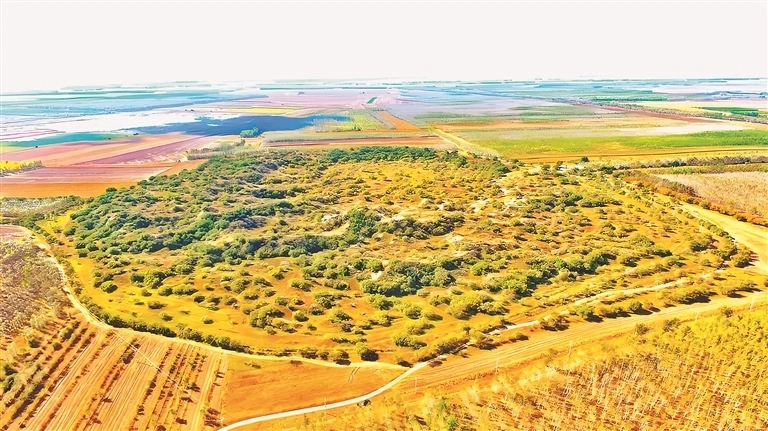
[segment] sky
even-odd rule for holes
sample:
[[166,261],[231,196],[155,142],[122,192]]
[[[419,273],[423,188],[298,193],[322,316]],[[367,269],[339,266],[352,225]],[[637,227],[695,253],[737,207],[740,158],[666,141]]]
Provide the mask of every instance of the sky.
[[83,85],[129,84],[191,80],[212,81],[265,81],[281,79],[355,79],[374,78],[448,80],[515,79],[768,77],[768,1],[678,2],[434,2],[182,2],[41,2],[4,0],[0,2],[0,93]]

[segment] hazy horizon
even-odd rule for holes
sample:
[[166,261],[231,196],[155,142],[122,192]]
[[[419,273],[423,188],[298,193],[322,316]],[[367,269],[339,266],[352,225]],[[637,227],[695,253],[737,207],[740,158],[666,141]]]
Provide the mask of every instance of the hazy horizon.
[[[0,94],[59,89],[65,87],[156,84],[188,81],[218,83],[283,81],[376,80],[471,81],[490,80],[691,79],[767,78],[768,74],[768,2],[710,3],[692,1],[668,3],[596,3],[592,2],[494,3],[220,3],[70,3],[3,2],[0,23],[1,47]],[[42,38],[35,31],[54,36]]]

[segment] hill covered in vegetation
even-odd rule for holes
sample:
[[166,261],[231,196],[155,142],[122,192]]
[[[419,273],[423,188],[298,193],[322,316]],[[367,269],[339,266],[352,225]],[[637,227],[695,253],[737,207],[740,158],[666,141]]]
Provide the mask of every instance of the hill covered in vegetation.
[[[412,362],[442,353],[491,329],[546,313],[549,308],[608,290],[628,288],[676,279],[727,259],[735,250],[726,233],[702,234],[700,225],[660,204],[656,206],[619,178],[598,169],[556,169],[550,166],[531,167],[422,148],[367,148],[310,152],[265,152],[212,159],[198,168],[175,175],[153,177],[129,188],[111,190],[69,215],[69,222],[62,226],[74,267],[86,285],[75,289],[92,312],[113,325],[203,341],[226,348],[278,354],[298,352],[305,356],[338,359],[350,353],[372,360],[385,353],[393,360]],[[639,310],[620,303],[606,310],[581,307],[580,316],[601,318]],[[715,287],[685,287],[676,299],[706,298]]]

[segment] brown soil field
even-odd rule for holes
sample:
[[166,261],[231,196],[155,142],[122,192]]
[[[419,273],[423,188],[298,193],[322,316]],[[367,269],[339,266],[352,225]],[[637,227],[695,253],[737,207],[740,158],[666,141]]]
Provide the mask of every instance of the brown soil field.
[[[382,386],[404,372],[406,368],[400,369],[367,367],[327,367],[295,361],[290,362],[284,361],[279,362],[257,361],[233,357],[224,381],[223,394],[223,415],[227,424],[254,416],[307,407],[316,406],[356,397],[370,392]],[[256,369],[252,364],[258,364]]]
[[163,172],[162,171],[162,175],[171,175],[176,174],[186,169],[191,170],[201,165],[207,161],[204,159],[199,159],[197,160],[190,160],[181,162],[174,165],[169,169]]
[[124,148],[120,154],[100,158],[80,163],[82,165],[105,164],[133,164],[151,162],[174,162],[181,161],[184,157],[186,151],[191,149],[204,147],[211,143],[220,139],[220,137],[202,136],[204,137],[188,137],[184,136],[170,142],[145,148],[135,149],[132,147],[128,148]]
[[103,194],[107,188],[112,187],[119,188],[124,187],[128,187],[135,184],[134,182],[110,183],[96,183],[87,182],[83,183],[22,183],[0,184],[0,197],[15,197],[38,198],[64,196],[74,195],[82,197],[94,197]]
[[46,167],[4,177],[0,181],[2,185],[11,184],[70,183],[110,183],[133,182],[139,181],[153,175],[157,175],[165,171],[173,165],[167,164],[145,164],[132,166],[116,165],[103,165],[99,166],[93,165],[84,166],[84,165],[60,167]]
[[[67,166],[91,162],[102,164],[135,162],[140,161],[177,161],[183,157],[183,152],[191,148],[200,147],[217,138],[211,137],[201,137],[172,133],[160,135],[148,135],[138,136],[112,141],[86,142],[77,142],[46,146],[15,151],[4,155],[4,159],[11,161],[21,161],[38,160],[42,162],[44,166]],[[113,159],[117,161],[108,161]]]
[[404,131],[410,131],[419,130],[420,128],[404,120],[397,117],[386,111],[382,111],[377,114],[385,121],[395,127],[395,130]]

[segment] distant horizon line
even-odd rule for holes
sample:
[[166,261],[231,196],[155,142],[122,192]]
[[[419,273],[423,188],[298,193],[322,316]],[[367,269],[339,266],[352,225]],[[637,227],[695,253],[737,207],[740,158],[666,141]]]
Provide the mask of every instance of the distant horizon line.
[[724,76],[722,77],[685,77],[649,78],[622,78],[590,77],[560,78],[553,77],[545,78],[505,78],[461,79],[434,79],[418,77],[380,78],[312,78],[290,79],[236,80],[192,80],[154,81],[127,83],[93,84],[83,84],[54,87],[17,90],[5,92],[0,88],[0,95],[8,96],[41,93],[107,89],[138,89],[156,87],[160,86],[205,84],[207,86],[232,86],[237,85],[241,88],[258,85],[295,84],[340,84],[397,85],[443,83],[470,83],[474,84],[493,83],[570,82],[614,82],[643,81],[647,82],[658,81],[729,81],[768,80],[768,76],[760,77],[743,77]]

